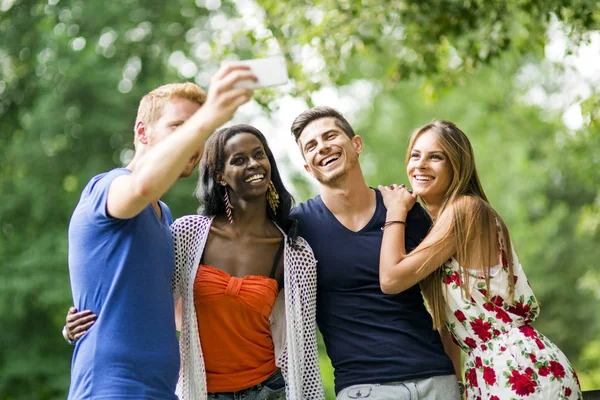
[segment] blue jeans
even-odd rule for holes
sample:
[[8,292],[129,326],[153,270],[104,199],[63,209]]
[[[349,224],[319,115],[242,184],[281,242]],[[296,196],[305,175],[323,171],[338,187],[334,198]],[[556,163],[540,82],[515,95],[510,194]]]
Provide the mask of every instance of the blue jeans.
[[278,370],[264,381],[252,387],[234,392],[208,392],[208,400],[286,400],[285,386],[285,382],[280,371]]
[[380,400],[460,400],[458,384],[455,375],[445,375],[422,379],[382,384],[362,384],[350,386],[343,389],[337,394],[336,400],[352,400],[357,399]]

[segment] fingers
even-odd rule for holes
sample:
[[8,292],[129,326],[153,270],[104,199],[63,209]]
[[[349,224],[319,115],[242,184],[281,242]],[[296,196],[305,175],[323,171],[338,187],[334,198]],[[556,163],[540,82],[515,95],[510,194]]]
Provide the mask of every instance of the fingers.
[[239,63],[235,62],[231,62],[225,61],[221,65],[218,71],[214,75],[212,80],[219,80],[230,73],[237,70],[245,70],[247,71],[251,69],[246,65]]
[[83,310],[85,311],[71,313],[70,311],[68,315],[67,314],[66,321],[67,323],[71,323],[85,317],[92,316],[96,319],[96,317],[95,313],[94,315],[91,310]]
[[95,319],[93,319],[84,324],[77,327],[73,329],[68,332],[70,336],[76,340],[78,339],[86,333],[91,326],[95,323]]
[[[385,186],[379,185],[378,188],[381,192],[382,190],[389,191],[401,191],[402,189],[406,189],[406,186],[403,184],[397,185],[399,184],[390,184],[392,185]],[[412,194],[412,190],[407,190],[408,192]]]
[[209,91],[214,92],[216,95],[224,93],[233,88],[237,88],[239,83],[245,81],[249,81],[253,82],[257,81],[257,77],[248,69],[234,69],[221,76],[214,76],[209,87]]
[[84,310],[84,311],[68,315],[67,320],[66,329],[68,338],[73,341],[77,340],[86,333],[89,328],[96,322],[97,316],[89,310]]

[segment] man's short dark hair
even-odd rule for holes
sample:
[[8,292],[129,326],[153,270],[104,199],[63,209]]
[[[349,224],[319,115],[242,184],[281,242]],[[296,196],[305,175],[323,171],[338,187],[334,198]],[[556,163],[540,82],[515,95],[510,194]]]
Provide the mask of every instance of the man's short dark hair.
[[333,118],[336,125],[338,127],[350,138],[354,137],[355,133],[350,125],[340,112],[333,108],[324,106],[319,107],[314,107],[303,112],[294,120],[291,127],[291,131],[295,138],[296,142],[298,142],[300,136],[307,125],[316,120],[324,118]]

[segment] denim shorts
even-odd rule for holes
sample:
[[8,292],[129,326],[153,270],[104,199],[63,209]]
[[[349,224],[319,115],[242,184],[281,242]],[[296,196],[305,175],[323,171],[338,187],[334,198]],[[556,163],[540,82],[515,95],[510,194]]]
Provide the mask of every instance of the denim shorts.
[[286,400],[285,386],[285,382],[281,373],[278,369],[275,373],[262,382],[249,388],[234,392],[208,392],[208,400]]

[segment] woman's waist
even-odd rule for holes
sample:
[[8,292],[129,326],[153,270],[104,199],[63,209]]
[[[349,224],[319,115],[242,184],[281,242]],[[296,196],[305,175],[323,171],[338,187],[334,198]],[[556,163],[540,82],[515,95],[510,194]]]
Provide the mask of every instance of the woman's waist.
[[542,349],[545,347],[541,339],[544,338],[537,330],[527,323],[506,326],[496,327],[486,331],[476,331],[471,335],[458,340],[465,345],[467,354],[471,355],[483,352],[496,351],[504,351],[515,346],[530,346]]

